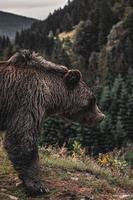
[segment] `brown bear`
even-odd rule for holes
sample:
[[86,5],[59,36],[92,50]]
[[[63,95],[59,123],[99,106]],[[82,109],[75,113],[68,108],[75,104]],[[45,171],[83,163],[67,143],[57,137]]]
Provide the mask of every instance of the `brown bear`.
[[9,157],[18,173],[19,177],[22,181],[26,189],[30,195],[35,195],[42,194],[48,191],[41,181],[40,174],[37,140],[42,121],[52,114],[59,114],[69,119],[90,124],[102,121],[104,119],[104,115],[98,108],[96,104],[96,98],[86,84],[82,81],[81,73],[77,70],[68,70],[66,67],[57,65],[47,61],[42,57],[35,53],[28,50],[23,50],[13,55],[7,62],[0,62],[0,130],[6,131],[4,144],[9,156]]

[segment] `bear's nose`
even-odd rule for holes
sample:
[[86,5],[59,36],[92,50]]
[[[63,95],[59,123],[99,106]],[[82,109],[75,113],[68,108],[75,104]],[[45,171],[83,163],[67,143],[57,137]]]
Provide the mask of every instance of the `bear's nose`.
[[102,113],[98,113],[98,116],[96,118],[97,122],[101,122],[105,119],[105,115]]
[[100,122],[104,120],[106,116],[104,116],[106,115],[102,113],[100,117],[101,118]]

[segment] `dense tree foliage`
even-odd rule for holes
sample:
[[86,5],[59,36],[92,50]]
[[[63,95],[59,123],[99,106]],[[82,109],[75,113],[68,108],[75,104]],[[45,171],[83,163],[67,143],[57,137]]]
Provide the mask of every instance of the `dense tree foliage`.
[[11,42],[9,38],[5,36],[1,37],[0,35],[0,59],[6,59],[7,58],[11,55],[13,46],[12,46]]

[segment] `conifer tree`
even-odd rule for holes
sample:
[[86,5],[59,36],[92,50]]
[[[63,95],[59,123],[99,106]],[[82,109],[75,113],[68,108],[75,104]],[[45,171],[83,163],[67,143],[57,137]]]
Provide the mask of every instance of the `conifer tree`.
[[[120,135],[119,136],[119,138],[121,133],[121,139],[123,139],[123,141],[126,141],[127,139],[127,133],[126,131],[128,127],[127,126],[127,122],[128,118],[127,114],[127,110],[128,94],[128,90],[124,81],[122,83],[121,89],[121,93],[119,97],[120,98],[119,105],[119,111],[117,115],[116,131],[116,134]],[[118,128],[120,125],[120,130],[121,132],[120,134]]]
[[124,146],[126,134],[121,120],[120,116],[118,116],[116,126],[116,131],[114,135],[115,139],[115,144],[117,148],[123,147],[122,146],[123,144]]
[[107,35],[108,35],[113,23],[113,21],[112,17],[113,13],[112,14],[111,8],[107,0],[101,0],[99,4],[99,33],[98,40],[100,49],[106,42],[107,40]]
[[68,31],[72,30],[72,21],[71,16],[68,12],[66,13],[65,14],[62,20],[62,26],[61,26],[63,31]]
[[97,49],[97,42],[96,31],[95,33],[96,28],[93,23],[89,20],[88,20],[84,22],[81,22],[78,30],[76,36],[75,41],[73,47],[74,52],[77,54],[82,56],[85,60],[88,65],[89,59],[89,57],[92,51],[96,51]]
[[114,135],[112,133],[112,122],[111,115],[109,112],[106,116],[105,120],[100,124],[100,128],[98,142],[100,145],[100,149],[104,151],[103,152],[107,151],[111,151],[113,149],[114,145]]
[[108,85],[104,86],[104,87],[102,91],[100,102],[101,107],[103,111],[108,112],[110,107],[111,99],[110,93],[110,89]]
[[129,139],[132,143],[133,141],[133,91],[131,95],[130,93],[128,96],[127,109],[127,121],[126,124],[127,122],[126,126],[127,124],[126,129],[127,135],[128,141]]
[[17,30],[15,37],[15,42],[14,40],[15,45],[18,45],[19,47],[19,32]]
[[115,78],[111,91],[111,98],[110,111],[112,119],[113,126],[114,128],[117,120],[117,115],[119,111],[120,107],[120,97],[121,93],[122,81],[123,81],[121,77],[121,75],[120,75],[116,78]]

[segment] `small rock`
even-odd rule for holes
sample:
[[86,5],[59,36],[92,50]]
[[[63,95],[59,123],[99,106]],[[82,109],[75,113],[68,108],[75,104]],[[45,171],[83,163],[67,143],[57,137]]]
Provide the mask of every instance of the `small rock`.
[[12,200],[18,200],[18,198],[14,196],[10,195],[9,194],[9,198]]
[[22,181],[21,181],[17,183],[16,182],[16,187],[18,187],[22,185]]
[[4,187],[3,189],[2,187],[1,192],[3,192],[7,191]]
[[79,178],[77,177],[71,177],[72,180],[77,181],[78,181]]
[[131,197],[130,195],[126,194],[123,194],[119,195],[114,195],[115,198],[119,199],[123,199]]

